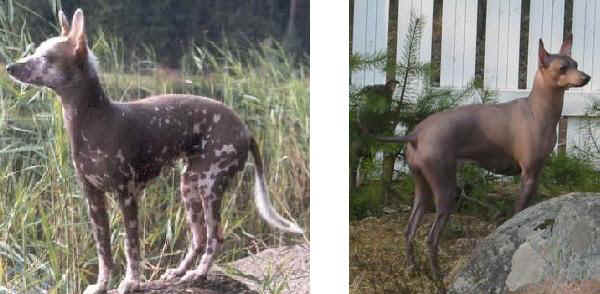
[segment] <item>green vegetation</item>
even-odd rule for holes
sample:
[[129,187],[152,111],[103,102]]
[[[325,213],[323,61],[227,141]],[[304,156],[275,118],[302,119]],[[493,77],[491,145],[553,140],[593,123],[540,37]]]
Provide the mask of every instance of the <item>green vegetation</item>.
[[541,175],[541,183],[543,190],[547,190],[547,193],[557,195],[573,191],[589,192],[600,191],[600,172],[594,169],[588,158],[578,155],[571,155],[564,153],[555,153],[547,160]]
[[[460,194],[457,205],[457,212],[460,214],[473,216],[493,222],[500,223],[513,214],[514,204],[520,193],[520,181],[519,176],[508,177],[495,175],[473,164],[466,164],[458,169],[457,177]],[[532,199],[531,205],[572,191],[585,192],[595,192],[600,191],[600,172],[595,169],[584,155],[557,152],[551,154],[546,161],[540,177],[540,182],[537,195]],[[406,207],[412,205],[414,190],[414,185],[411,175],[401,173],[392,183],[393,200],[387,204],[383,202],[381,184],[376,181],[370,181],[361,185],[351,196],[350,209],[350,216],[352,220],[358,220],[368,216],[382,216],[384,205],[391,207]]]
[[[385,69],[388,74],[387,80],[398,80],[397,86],[391,87],[389,82],[385,85],[372,85],[357,89],[352,87],[349,94],[350,108],[349,116],[350,132],[350,173],[349,177],[350,189],[350,214],[353,219],[360,218],[381,210],[381,205],[391,204],[394,167],[395,160],[403,155],[403,144],[387,144],[374,140],[373,135],[389,136],[395,134],[399,125],[403,128],[403,134],[407,134],[421,121],[431,114],[453,108],[475,91],[475,80],[463,89],[457,91],[432,87],[432,77],[438,69],[433,68],[431,64],[424,64],[419,61],[417,46],[420,42],[423,23],[421,18],[412,16],[410,21],[405,43],[398,64],[390,63],[384,51],[370,56],[363,56],[352,54],[349,61],[352,73],[362,69],[376,68]],[[383,151],[383,161],[375,161],[375,153]],[[361,184],[356,180],[359,173],[366,184]],[[488,99],[489,93],[481,91]],[[371,181],[377,176],[380,181]],[[381,185],[377,189],[372,185]]]
[[368,216],[377,215],[381,215],[383,206],[382,195],[383,194],[381,185],[375,184],[368,184],[355,191],[350,199],[350,218],[353,220],[358,220],[364,218]]
[[27,29],[36,43],[42,41],[48,36],[56,33],[58,25],[56,15],[59,9],[63,9],[70,19],[76,8],[82,8],[85,12],[88,32],[92,35],[97,35],[103,32],[120,36],[127,49],[125,57],[128,64],[145,53],[146,46],[152,47],[161,58],[157,61],[170,67],[182,67],[181,58],[194,43],[203,43],[214,42],[220,44],[225,41],[235,39],[245,50],[260,42],[273,41],[280,42],[295,55],[309,55],[309,19],[310,1],[298,1],[264,0],[258,1],[236,0],[167,0],[157,1],[135,0],[124,1],[106,0],[81,1],[77,0],[7,0],[0,2],[4,13],[17,28],[26,23]]
[[[14,83],[3,70],[0,74],[0,208],[0,293],[81,293],[89,283],[95,282],[97,266],[96,253],[85,206],[85,200],[75,179],[66,131],[63,127],[61,105],[52,90],[24,86]],[[189,46],[180,62],[185,65],[180,71],[161,69],[158,65],[158,53],[148,44],[140,56],[124,58],[128,43],[108,32],[89,34],[91,48],[96,52],[105,71],[102,76],[107,94],[116,101],[156,94],[179,92],[214,97],[233,107],[248,125],[258,142],[265,162],[269,192],[276,209],[285,216],[292,217],[307,231],[309,227],[309,158],[309,80],[307,59],[298,59],[277,43],[254,45],[239,50],[234,45],[194,44]],[[183,207],[180,203],[178,188],[180,167],[168,170],[150,186],[140,200],[140,216],[144,277],[148,279],[157,279],[165,268],[175,266],[185,251],[188,240]],[[258,215],[252,200],[253,174],[253,161],[249,160],[245,169],[233,182],[223,202],[222,224],[226,241],[219,262],[228,262],[266,247],[274,247],[305,240],[309,236],[300,237],[284,234],[270,228]],[[10,61],[22,55],[32,40],[25,26],[17,26],[12,9],[24,9],[10,1],[0,4],[0,60]],[[115,287],[124,273],[123,228],[118,206],[111,195],[108,202],[111,231],[111,241],[117,268],[111,285]]]

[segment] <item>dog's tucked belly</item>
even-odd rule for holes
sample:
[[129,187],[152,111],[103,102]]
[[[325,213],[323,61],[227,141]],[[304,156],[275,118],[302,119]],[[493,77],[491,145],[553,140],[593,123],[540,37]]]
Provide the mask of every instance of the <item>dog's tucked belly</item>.
[[496,155],[496,157],[488,156],[490,157],[484,158],[470,159],[469,161],[475,162],[483,168],[497,174],[506,175],[517,175],[521,173],[521,169],[518,163],[511,158],[507,156],[502,156]]
[[127,188],[131,189],[131,185],[138,186],[149,181],[158,176],[164,167],[170,167],[175,160],[181,156],[181,152],[172,149],[172,153],[159,155],[151,154],[145,154],[142,151],[135,159],[127,158],[121,149],[111,154],[102,152],[100,148],[95,151],[80,151],[75,158],[74,163],[79,177],[93,186],[103,191],[110,192],[124,191]]

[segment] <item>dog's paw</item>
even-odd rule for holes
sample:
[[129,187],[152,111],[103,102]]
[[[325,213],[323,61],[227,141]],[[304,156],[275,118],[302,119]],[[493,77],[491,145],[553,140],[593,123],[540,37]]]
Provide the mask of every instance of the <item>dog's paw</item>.
[[118,291],[119,294],[123,294],[130,293],[140,288],[140,281],[126,278],[119,284]]
[[91,284],[93,285],[89,285],[84,291],[83,294],[102,294],[106,293],[106,284]]
[[176,268],[169,268],[171,269],[167,269],[165,273],[162,276],[161,274],[160,280],[166,280],[166,281],[174,279],[183,275],[184,274],[184,270],[180,270]]
[[206,271],[198,270],[189,270],[191,271],[187,271],[183,277],[179,280],[179,282],[184,283],[189,282],[193,282],[201,279],[206,277]]

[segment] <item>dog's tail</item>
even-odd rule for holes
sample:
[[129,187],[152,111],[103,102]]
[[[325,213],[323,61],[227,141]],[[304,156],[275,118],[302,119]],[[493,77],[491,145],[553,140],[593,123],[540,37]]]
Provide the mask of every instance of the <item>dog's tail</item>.
[[410,134],[412,135],[404,136],[392,136],[388,137],[382,136],[375,136],[375,139],[379,141],[386,142],[394,142],[398,143],[405,142],[409,142],[415,144],[416,144],[417,140],[417,138],[416,134]]
[[255,202],[259,213],[266,222],[275,227],[288,232],[302,234],[303,230],[296,224],[284,218],[275,211],[268,196],[265,181],[263,165],[258,146],[254,138],[251,138],[250,145],[250,149],[253,156],[256,168],[255,173]]

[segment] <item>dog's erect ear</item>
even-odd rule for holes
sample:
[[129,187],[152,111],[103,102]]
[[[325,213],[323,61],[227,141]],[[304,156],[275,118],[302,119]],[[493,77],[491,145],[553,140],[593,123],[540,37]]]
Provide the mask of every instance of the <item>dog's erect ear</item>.
[[571,56],[572,40],[572,34],[569,34],[565,40],[563,41],[559,54],[569,56]]
[[541,38],[539,40],[538,59],[538,68],[547,67],[546,60],[548,56],[548,52],[545,50],[543,42]]
[[59,23],[61,28],[61,31],[60,36],[67,36],[69,33],[69,23],[65,15],[61,9],[58,14]]
[[84,26],[84,18],[83,11],[79,8],[75,11],[72,22],[71,29],[69,34],[69,38],[75,45],[75,49],[74,53],[78,56],[83,57],[87,54],[87,39]]

